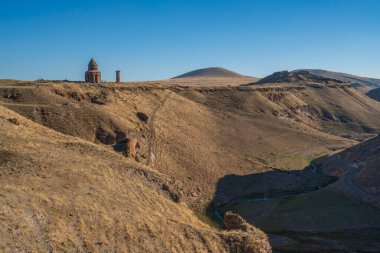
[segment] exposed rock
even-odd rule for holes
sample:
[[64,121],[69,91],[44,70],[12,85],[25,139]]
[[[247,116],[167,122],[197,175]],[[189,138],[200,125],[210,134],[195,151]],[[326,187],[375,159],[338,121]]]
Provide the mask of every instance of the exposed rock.
[[116,142],[119,143],[125,143],[127,138],[127,134],[125,132],[117,131],[116,132]]
[[2,97],[13,100],[13,101],[17,101],[21,96],[22,95],[21,92],[15,89],[4,89],[2,92]]
[[238,253],[271,253],[272,249],[270,245],[267,237],[261,237],[261,235],[252,234],[248,234],[244,236],[240,234],[235,234],[237,235],[231,235],[225,236],[225,240],[229,243],[229,252]]
[[269,99],[274,102],[278,102],[282,100],[286,95],[286,93],[279,93],[270,92],[262,94],[267,97]]
[[106,140],[105,144],[110,145],[116,144],[115,143],[115,136],[111,134],[109,134],[106,136]]
[[96,136],[96,138],[102,143],[108,145],[114,145],[116,141],[116,138],[114,134],[113,133],[109,133],[105,130],[101,128],[97,131]]
[[80,101],[88,99],[88,95],[87,97],[86,95],[76,91],[69,91],[57,89],[54,90],[55,94],[56,94],[62,97],[67,98],[80,102]]
[[134,158],[136,157],[136,146],[138,142],[137,143],[137,138],[133,137],[132,138],[128,138],[126,141],[126,148],[125,152],[127,157]]
[[166,192],[173,201],[177,203],[180,202],[180,198],[179,194],[175,193],[167,184],[163,184],[161,188],[162,190]]
[[227,229],[239,229],[244,231],[248,231],[251,225],[246,222],[241,216],[232,212],[229,211],[224,214],[224,225],[225,225]]
[[224,223],[227,229],[234,230],[242,230],[247,233],[247,236],[239,237],[230,236],[227,238],[229,242],[230,246],[230,251],[238,253],[268,253],[272,252],[272,250],[267,237],[262,231],[256,228],[248,223],[240,216],[229,211],[224,214]]
[[89,96],[91,97],[90,102],[96,104],[100,105],[104,105],[113,101],[114,99],[113,95],[110,95],[112,94],[106,92],[102,92],[102,93]]
[[20,122],[15,118],[9,118],[8,121],[13,124],[16,125],[20,125]]

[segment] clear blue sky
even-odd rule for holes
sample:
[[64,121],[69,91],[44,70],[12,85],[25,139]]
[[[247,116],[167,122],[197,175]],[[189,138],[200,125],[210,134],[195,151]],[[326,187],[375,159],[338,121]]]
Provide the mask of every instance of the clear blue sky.
[[114,80],[114,70],[122,69],[122,80],[149,80],[169,78],[194,69],[213,66],[221,66],[248,75],[263,77],[275,71],[303,68],[320,68],[380,78],[380,1],[376,0],[230,0],[136,0],[132,1],[104,0],[0,0],[0,78],[11,78],[33,80],[38,78],[82,80],[89,60],[92,56],[98,61],[104,80]]

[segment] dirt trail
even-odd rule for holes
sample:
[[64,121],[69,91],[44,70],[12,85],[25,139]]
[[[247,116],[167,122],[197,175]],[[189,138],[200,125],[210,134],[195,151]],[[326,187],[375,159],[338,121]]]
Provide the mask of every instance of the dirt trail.
[[151,119],[148,125],[149,133],[150,131],[149,146],[149,157],[148,166],[152,166],[154,164],[155,160],[155,158],[157,154],[155,149],[157,145],[157,141],[155,128],[155,124],[156,116],[165,104],[166,102],[172,94],[172,93],[170,90],[169,92],[165,97],[157,108],[156,108],[151,117]]
[[[9,103],[1,101],[0,100],[0,105],[8,106],[12,106],[29,107],[49,107],[52,105],[44,104],[32,104],[16,103]],[[62,105],[61,103],[60,105]]]

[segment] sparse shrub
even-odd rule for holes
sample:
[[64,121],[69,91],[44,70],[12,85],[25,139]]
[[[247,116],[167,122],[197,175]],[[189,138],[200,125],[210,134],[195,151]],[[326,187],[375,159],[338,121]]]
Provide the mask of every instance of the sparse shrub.
[[136,114],[140,121],[142,121],[146,123],[148,122],[148,118],[149,118],[146,114],[142,112],[139,112]]

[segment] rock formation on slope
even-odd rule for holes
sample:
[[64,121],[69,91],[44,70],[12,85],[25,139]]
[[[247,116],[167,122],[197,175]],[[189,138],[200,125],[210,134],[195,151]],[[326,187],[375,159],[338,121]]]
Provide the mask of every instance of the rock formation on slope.
[[306,83],[311,82],[318,83],[322,83],[326,84],[331,83],[347,83],[347,82],[335,79],[318,76],[314,75],[307,71],[292,72],[286,71],[282,71],[280,72],[275,72],[275,73],[264,78],[255,83],[256,84],[278,83]]
[[322,77],[335,79],[352,83],[353,87],[357,88],[358,90],[362,90],[367,92],[370,89],[376,88],[380,88],[380,79],[364,77],[345,73],[329,71],[325,70],[317,69],[304,69],[300,70],[296,70],[292,72],[298,72],[307,71],[314,75],[318,76],[322,76]]
[[228,230],[240,230],[244,231],[254,236],[245,239],[244,248],[241,248],[240,246],[233,250],[233,252],[245,252],[266,253],[272,251],[270,244],[263,244],[264,241],[265,243],[268,239],[265,233],[248,223],[239,215],[229,211],[224,214],[224,224]]

